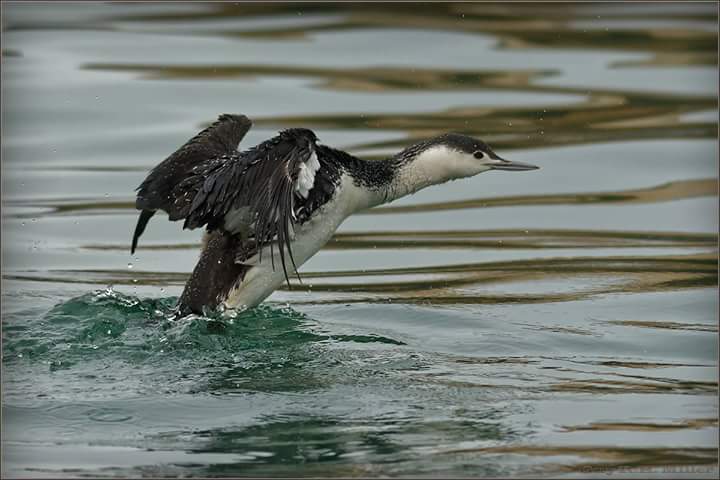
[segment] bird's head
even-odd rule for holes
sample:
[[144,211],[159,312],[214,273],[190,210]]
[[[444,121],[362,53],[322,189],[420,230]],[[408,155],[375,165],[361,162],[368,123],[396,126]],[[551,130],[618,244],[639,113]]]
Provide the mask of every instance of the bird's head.
[[466,135],[455,133],[448,133],[412,146],[400,153],[400,158],[411,168],[424,176],[429,183],[440,183],[450,180],[474,176],[480,173],[491,170],[522,171],[538,169],[539,167],[533,165],[505,160],[496,154],[487,144],[482,141]]

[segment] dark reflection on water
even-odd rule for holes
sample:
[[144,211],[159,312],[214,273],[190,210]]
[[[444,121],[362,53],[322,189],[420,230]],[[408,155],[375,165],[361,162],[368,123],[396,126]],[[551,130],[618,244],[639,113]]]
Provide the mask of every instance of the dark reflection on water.
[[[680,467],[709,478],[717,476],[717,12],[714,5],[698,3],[515,4],[483,3],[286,3],[3,5],[3,246],[2,250],[3,418],[3,476],[284,476],[444,476],[576,475]],[[348,219],[327,246],[302,269],[305,284],[277,291],[267,304],[251,310],[173,319],[173,305],[196,259],[199,237],[159,220],[134,258],[126,253],[135,216],[132,192],[148,169],[223,111],[249,114],[255,122],[244,147],[293,125],[314,128],[323,142],[371,159],[382,158],[418,139],[452,130],[479,136],[508,157],[542,166],[530,175],[488,175],[444,185]]]
[[[478,441],[491,442],[514,437],[513,432],[507,431],[497,422],[503,417],[499,411],[488,411],[486,417],[462,422],[437,421],[433,422],[424,421],[420,410],[417,415],[398,420],[385,420],[381,418],[372,423],[348,421],[330,416],[296,418],[285,416],[278,418],[266,418],[262,426],[253,426],[242,429],[223,429],[193,432],[189,435],[205,446],[193,450],[194,453],[231,453],[239,455],[242,460],[236,464],[222,464],[203,466],[198,472],[209,476],[228,475],[241,471],[248,475],[267,475],[273,472],[291,474],[293,465],[309,464],[309,472],[321,473],[327,464],[337,466],[339,474],[366,475],[373,472],[372,463],[380,461],[386,464],[392,473],[403,473],[402,463],[421,460],[420,448],[432,449],[438,436],[447,440],[472,438]],[[158,441],[172,445],[175,435],[187,438],[187,432],[169,432]],[[406,443],[411,437],[416,437],[413,442],[418,451],[408,450]],[[422,465],[419,471],[432,470],[429,465]],[[489,474],[496,470],[491,466],[482,473]],[[418,422],[422,422],[423,428],[417,428]]]

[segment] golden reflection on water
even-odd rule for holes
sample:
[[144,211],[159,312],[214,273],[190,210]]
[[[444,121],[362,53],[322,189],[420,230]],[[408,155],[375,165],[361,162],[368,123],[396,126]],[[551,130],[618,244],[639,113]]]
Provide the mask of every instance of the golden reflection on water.
[[[144,79],[188,79],[219,80],[232,78],[277,77],[308,77],[318,82],[317,88],[345,91],[381,92],[392,91],[470,91],[487,89],[575,95],[585,98],[573,104],[545,108],[541,114],[536,107],[467,107],[412,114],[338,114],[290,116],[278,115],[254,119],[257,125],[277,127],[298,126],[327,129],[336,128],[404,131],[410,140],[439,134],[451,130],[481,136],[497,148],[531,148],[541,146],[580,144],[603,141],[657,138],[707,138],[717,136],[717,123],[704,121],[681,122],[681,114],[718,108],[717,98],[710,96],[653,93],[634,90],[572,88],[537,84],[538,80],[561,74],[553,69],[500,71],[387,67],[341,68],[243,64],[203,65],[162,65],[131,63],[87,63],[84,69],[138,73]],[[382,4],[382,10],[373,4],[309,5],[305,14],[341,12],[341,18],[318,26],[306,25],[295,28],[268,28],[257,31],[213,31],[214,34],[275,39],[300,37],[311,33],[369,28],[421,28],[430,31],[445,31],[492,35],[498,39],[500,49],[527,49],[547,47],[651,52],[649,59],[617,62],[614,69],[642,66],[711,66],[717,64],[717,32],[672,28],[614,30],[576,28],[571,21],[596,18],[579,7],[570,7],[566,13],[558,9],[541,9],[537,16],[532,14],[534,7],[525,4],[522,10],[496,4],[413,5],[413,12],[408,12],[407,5]],[[215,18],[257,12],[265,15],[297,12],[293,6],[277,4],[258,10],[250,6],[225,4],[192,19]],[[354,148],[397,148],[407,144],[407,139],[353,145]],[[132,21],[183,20],[184,15],[150,15],[127,17]],[[679,15],[689,20],[699,20],[697,15]],[[387,14],[396,8],[398,15]]]
[[669,423],[619,423],[621,422],[613,423],[608,422],[604,423],[598,423],[594,422],[587,425],[580,425],[564,426],[563,429],[569,432],[587,430],[613,430],[636,431],[656,431],[686,429],[699,429],[718,425],[718,419],[712,418],[698,418],[696,419],[687,419],[679,422]]
[[651,188],[620,191],[614,192],[564,194],[471,199],[451,202],[439,202],[431,204],[419,204],[408,206],[391,206],[383,207],[372,210],[372,214],[433,211],[442,210],[452,210],[470,208],[480,208],[502,206],[522,206],[592,204],[615,203],[648,203],[718,195],[718,184],[717,179],[704,179],[672,182]]
[[[450,201],[398,206],[393,205],[378,207],[360,213],[369,215],[425,212],[496,207],[529,206],[634,203],[651,203],[692,198],[718,196],[718,180],[709,178],[704,179],[676,181],[653,187],[640,189],[631,189],[611,192],[554,194],[474,198],[458,201]],[[96,199],[89,203],[86,199],[76,200],[67,197],[59,199],[40,199],[9,201],[9,205],[15,206],[48,209],[42,216],[63,215],[87,215],[91,214],[108,215],[115,213],[126,213],[135,209],[134,201],[110,201],[102,199]],[[36,216],[36,213],[10,214],[16,218],[28,218]]]
[[[657,448],[649,447],[627,448],[604,446],[548,446],[518,445],[516,446],[507,446],[449,450],[441,453],[457,457],[497,455],[513,455],[538,456],[552,459],[552,457],[579,457],[588,461],[570,465],[552,463],[536,470],[547,474],[561,472],[599,473],[607,475],[627,473],[635,469],[639,473],[662,473],[664,469],[671,474],[683,472],[682,468],[672,471],[672,467],[691,466],[708,466],[717,465],[717,450],[710,448]],[[713,473],[714,469],[696,470],[697,473]],[[692,473],[691,469],[686,473]]]
[[[557,46],[590,49],[619,48],[660,53],[675,52],[699,52],[703,62],[716,64],[716,34],[711,31],[673,27],[637,30],[631,28],[609,32],[605,29],[579,29],[571,22],[596,19],[599,12],[592,11],[594,5],[567,4],[559,8],[548,8],[547,4],[523,5],[522,9],[504,3],[414,3],[410,9],[407,3],[384,2],[381,7],[370,3],[322,4],[303,4],[301,9],[296,5],[279,3],[263,5],[233,3],[217,4],[214,9],[203,12],[143,14],[127,15],[124,20],[151,22],[177,20],[204,20],[231,16],[321,14],[339,14],[340,18],[330,21],[324,21],[319,25],[284,26],[250,31],[245,30],[222,29],[221,34],[234,36],[300,39],[309,33],[366,28],[417,28],[429,30],[445,30],[494,35],[500,38],[502,48],[550,47]],[[713,21],[707,15],[692,13],[678,13],[672,18],[702,21]],[[623,11],[608,9],[601,14],[604,18],[622,17]],[[654,17],[650,12],[642,18]]]
[[[319,88],[340,90],[381,92],[397,90],[424,91],[481,90],[485,89],[533,92],[540,94],[557,94],[580,95],[585,99],[572,104],[546,107],[540,113],[536,107],[459,107],[444,111],[408,114],[324,114],[262,117],[253,119],[256,125],[283,128],[290,126],[329,129],[333,128],[405,131],[408,139],[356,144],[351,148],[360,149],[380,148],[387,149],[403,148],[410,141],[453,131],[479,136],[485,139],[497,149],[517,149],[592,143],[604,141],[661,138],[706,138],[717,136],[717,123],[704,121],[680,121],[681,114],[717,109],[717,99],[694,95],[667,95],[629,91],[543,86],[533,82],[542,77],[552,76],[557,72],[486,72],[385,68],[335,69],[241,65],[237,66],[163,66],[128,64],[93,64],[84,65],[92,70],[136,72],[150,79],[217,79],[262,76],[307,76],[324,81]],[[371,154],[368,158],[381,158]]]
[[[373,302],[378,300],[425,305],[529,304],[574,301],[605,294],[674,291],[717,285],[717,254],[705,254],[632,257],[576,257],[520,260],[420,267],[393,268],[304,273],[303,277],[313,284],[292,284],[293,291],[333,292],[332,299],[297,300],[293,303],[329,304],[336,303],[343,304]],[[5,274],[4,278],[9,279],[72,283],[163,285],[183,285],[187,277],[187,273],[113,270],[89,270],[82,270],[82,278],[73,270],[53,270],[40,274]],[[542,281],[573,278],[584,279],[584,288],[563,292],[550,291],[542,294],[488,294],[482,289],[492,285],[511,285],[515,282]],[[405,276],[408,280],[381,281],[387,275]],[[332,278],[350,277],[357,280],[353,282],[332,283]],[[427,278],[416,279],[419,274]],[[377,276],[380,281],[370,281]]]

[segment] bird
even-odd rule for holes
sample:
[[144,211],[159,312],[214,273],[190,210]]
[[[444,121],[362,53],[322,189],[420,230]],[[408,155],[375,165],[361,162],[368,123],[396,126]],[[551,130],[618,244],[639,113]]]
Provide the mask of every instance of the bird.
[[135,253],[139,239],[151,218],[159,211],[166,212],[170,221],[183,221],[183,229],[205,228],[200,256],[176,305],[177,315],[202,314],[218,310],[241,310],[257,306],[286,282],[291,289],[290,274],[303,281],[297,270],[327,243],[344,220],[352,214],[410,195],[426,187],[476,175],[491,170],[514,171],[536,170],[538,166],[502,159],[485,142],[460,133],[447,133],[415,143],[387,159],[369,161],[323,144],[312,130],[305,128],[287,128],[271,138],[243,151],[237,149],[253,122],[242,114],[221,114],[215,122],[201,131],[151,170],[136,190],[136,209],[140,211],[132,239],[131,254]]

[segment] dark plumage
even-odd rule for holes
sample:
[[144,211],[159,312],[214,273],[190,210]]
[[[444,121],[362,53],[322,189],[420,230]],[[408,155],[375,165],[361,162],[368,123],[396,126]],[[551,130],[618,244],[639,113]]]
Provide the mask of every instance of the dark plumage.
[[133,238],[131,253],[135,251],[138,239],[142,234],[148,222],[157,210],[162,210],[168,213],[170,220],[178,220],[185,217],[191,198],[187,197],[177,198],[173,191],[177,185],[187,178],[198,165],[216,158],[235,153],[240,142],[253,123],[245,116],[224,114],[213,124],[196,135],[161,163],[155,167],[137,189],[136,208],[142,211]]

